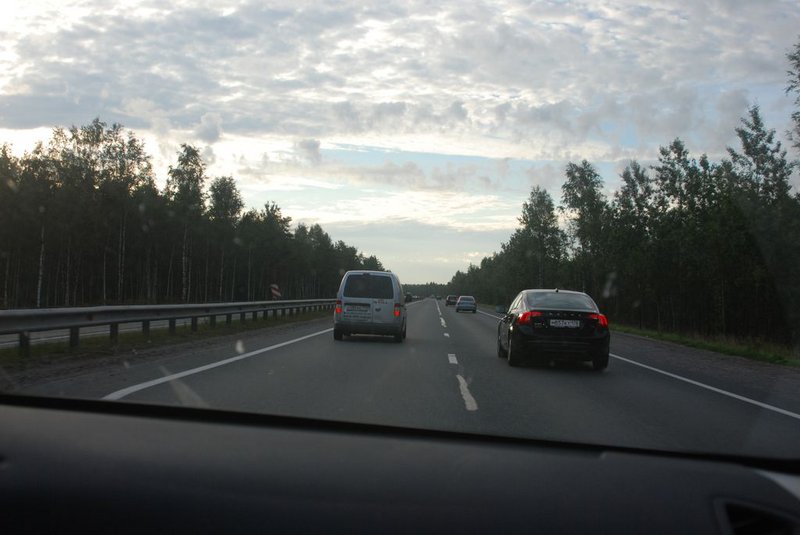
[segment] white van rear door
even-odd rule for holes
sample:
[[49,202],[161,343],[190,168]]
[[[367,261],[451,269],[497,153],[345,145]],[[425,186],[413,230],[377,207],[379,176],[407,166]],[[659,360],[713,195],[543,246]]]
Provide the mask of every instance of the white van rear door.
[[358,323],[389,323],[393,321],[394,315],[395,291],[392,277],[388,275],[369,273],[353,273],[349,274],[344,286],[342,298],[343,316],[343,321]]
[[371,275],[372,311],[373,315],[372,319],[374,323],[392,323],[394,320],[394,309],[395,299],[394,282],[391,276],[385,275]]

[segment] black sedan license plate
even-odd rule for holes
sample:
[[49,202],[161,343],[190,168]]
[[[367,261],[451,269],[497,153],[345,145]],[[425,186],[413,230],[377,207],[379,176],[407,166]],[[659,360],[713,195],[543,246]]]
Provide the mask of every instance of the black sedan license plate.
[[551,319],[549,323],[550,327],[561,328],[580,328],[580,324],[581,324],[580,320]]

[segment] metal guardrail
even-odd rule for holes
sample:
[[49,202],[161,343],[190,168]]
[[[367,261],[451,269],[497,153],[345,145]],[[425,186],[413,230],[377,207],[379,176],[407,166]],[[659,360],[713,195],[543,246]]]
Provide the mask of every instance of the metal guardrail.
[[333,309],[336,299],[314,299],[310,300],[294,300],[170,305],[143,305],[1,310],[0,315],[0,335],[15,334],[19,335],[19,350],[22,355],[30,354],[30,333],[66,329],[70,330],[69,347],[79,347],[80,328],[109,325],[109,337],[114,344],[118,340],[120,324],[141,322],[144,336],[150,335],[150,322],[167,320],[169,332],[175,333],[177,319],[191,319],[191,331],[197,331],[198,319],[206,317],[211,328],[215,327],[217,316],[225,316],[226,324],[231,324],[234,315],[238,315],[242,323],[249,313],[253,321],[261,314],[263,318],[291,315],[308,311]]

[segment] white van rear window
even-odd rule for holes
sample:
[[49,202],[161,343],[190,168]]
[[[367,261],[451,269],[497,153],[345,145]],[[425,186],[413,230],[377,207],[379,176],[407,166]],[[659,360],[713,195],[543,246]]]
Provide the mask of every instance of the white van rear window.
[[366,274],[351,274],[347,279],[343,293],[344,297],[363,298],[390,299],[394,297],[393,287],[391,278],[387,276]]

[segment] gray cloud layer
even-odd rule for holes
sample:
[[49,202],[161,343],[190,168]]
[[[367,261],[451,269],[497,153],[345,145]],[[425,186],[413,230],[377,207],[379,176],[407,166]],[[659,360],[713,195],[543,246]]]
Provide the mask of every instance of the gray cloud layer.
[[[701,150],[720,151],[732,137],[732,128],[750,100],[771,100],[777,113],[787,111],[789,103],[780,104],[786,64],[784,56],[800,29],[800,8],[795,1],[734,1],[582,2],[541,1],[456,3],[434,7],[425,2],[403,4],[344,2],[328,5],[264,7],[261,2],[230,3],[230,7],[207,8],[192,1],[163,8],[159,1],[128,10],[100,3],[69,18],[27,18],[27,25],[0,29],[0,42],[14,54],[0,98],[0,124],[9,129],[85,122],[96,116],[134,128],[187,130],[206,143],[213,143],[226,133],[253,136],[268,134],[316,140],[345,135],[434,135],[498,139],[529,149],[532,158],[563,159],[580,144],[596,144],[607,158],[623,157],[639,149],[653,153],[654,147],[680,135]],[[311,163],[315,161],[313,147],[298,146]]]

